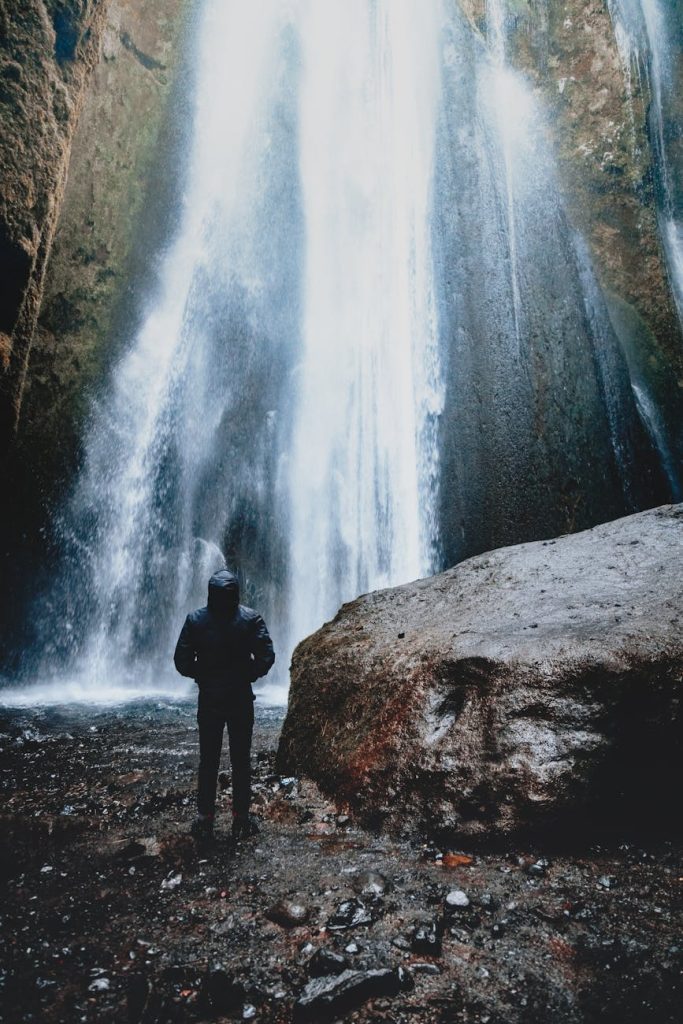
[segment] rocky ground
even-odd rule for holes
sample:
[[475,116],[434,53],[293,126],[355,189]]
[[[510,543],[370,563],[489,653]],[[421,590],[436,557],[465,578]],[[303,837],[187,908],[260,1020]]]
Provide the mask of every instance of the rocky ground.
[[364,831],[309,782],[275,775],[274,754],[281,722],[275,712],[259,712],[255,740],[255,806],[263,824],[259,836],[232,847],[228,841],[229,775],[221,775],[223,827],[213,845],[197,847],[189,836],[197,746],[192,707],[151,703],[117,711],[4,711],[0,725],[3,810],[0,1021],[105,1021],[152,1022],[240,1019],[273,1022],[330,1020],[511,1023],[524,1022],[671,1022],[680,1020],[683,956],[680,924],[683,887],[683,843],[623,835],[603,837],[600,845],[483,850],[437,849],[427,841],[409,844]]

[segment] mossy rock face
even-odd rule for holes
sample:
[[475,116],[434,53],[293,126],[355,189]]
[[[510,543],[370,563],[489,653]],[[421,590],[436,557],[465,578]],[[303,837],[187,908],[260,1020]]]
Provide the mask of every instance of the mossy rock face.
[[0,301],[0,452],[5,450],[16,426],[35,324],[42,297],[45,271],[64,191],[64,185],[72,139],[88,77],[97,59],[106,6],[96,0],[67,0],[58,4],[34,0],[18,3],[0,0],[0,120],[4,129],[0,135],[0,263],[2,267]]
[[155,197],[164,196],[180,176],[177,168],[166,164],[172,153],[176,112],[170,102],[179,60],[180,43],[187,31],[186,0],[152,0],[144,5],[118,0],[110,5],[103,35],[101,58],[92,76],[74,141],[68,180],[49,266],[33,349],[31,369],[25,395],[19,445],[31,451],[51,443],[56,471],[72,462],[88,405],[117,346],[117,336],[130,329],[130,316],[151,276],[144,271],[147,238],[163,230],[155,220]]
[[[683,336],[671,288],[658,224],[656,194],[657,162],[650,143],[648,119],[651,100],[645,73],[624,67],[605,0],[568,0],[560,5],[530,0],[511,22],[510,58],[542,94],[569,216],[589,244],[595,269],[604,293],[630,308],[644,327],[637,333],[647,341],[648,358],[659,366],[657,374],[669,376],[666,414],[673,437],[675,418],[680,419],[683,400]],[[635,353],[625,351],[630,367]]]
[[[41,114],[37,99],[26,111],[26,120],[41,115],[32,137],[25,123],[13,123],[10,139],[0,139],[0,161],[12,169],[8,152],[14,143],[17,172],[4,176],[0,197],[0,246],[4,212],[14,238],[30,238],[35,266],[21,310],[22,321],[11,339],[0,324],[0,359],[12,362],[12,387],[6,389],[7,435],[21,405],[18,428],[4,461],[4,475],[13,482],[11,492],[0,510],[5,546],[3,598],[20,587],[24,574],[46,558],[45,531],[78,466],[85,421],[107,367],[135,327],[136,312],[154,280],[156,251],[173,226],[167,223],[170,190],[183,187],[177,133],[188,121],[184,107],[190,93],[181,80],[183,43],[191,29],[188,0],[111,0],[107,3],[81,5],[86,13],[95,5],[100,13],[92,73],[85,87],[85,70],[79,71],[80,49],[72,62],[47,61],[55,34],[42,13],[41,34],[31,35],[28,27],[15,30],[18,70],[10,70],[11,90],[17,91],[28,76],[31,85],[42,83],[39,98],[44,108],[57,86],[62,99],[71,103],[76,81],[83,82],[77,127],[75,105],[69,133],[53,114]],[[16,383],[26,370],[29,337],[33,339],[24,388]],[[32,188],[37,202],[22,222]],[[26,13],[21,24],[39,16]],[[11,346],[18,336],[24,347]]]

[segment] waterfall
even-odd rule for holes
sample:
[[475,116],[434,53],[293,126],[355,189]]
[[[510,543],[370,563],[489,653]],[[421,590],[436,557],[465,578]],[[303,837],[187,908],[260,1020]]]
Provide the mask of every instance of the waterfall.
[[98,397],[87,433],[83,469],[57,527],[64,562],[37,619],[56,625],[35,639],[43,662],[26,666],[28,677],[46,679],[59,697],[97,699],[176,685],[170,657],[185,612],[204,602],[208,574],[227,561],[240,571],[244,600],[262,610],[274,635],[279,662],[270,698],[285,700],[289,658],[294,644],[362,590],[407,581],[433,569],[439,542],[435,506],[438,470],[437,425],[442,403],[431,253],[432,168],[439,86],[440,2],[351,0],[341,3],[204,0],[196,45],[196,92],[185,191],[176,235],[162,257],[160,280],[137,333]]
[[292,570],[289,587],[293,640],[299,639],[333,614],[341,603],[364,591],[423,576],[433,567],[438,540],[434,504],[436,485],[436,423],[442,407],[430,235],[435,129],[439,82],[439,4],[414,2],[370,4],[363,0],[342,4],[310,4],[302,20],[301,41],[304,58],[300,111],[301,180],[306,240],[301,362],[297,370],[297,415],[289,468]]
[[[24,662],[23,682],[40,680],[43,688],[2,699],[101,699],[159,690],[187,693],[172,672],[171,655],[184,615],[204,601],[208,574],[223,563],[240,572],[244,603],[258,607],[272,631],[278,658],[263,695],[277,703],[286,700],[289,659],[295,644],[361,592],[412,580],[487,548],[588,525],[647,504],[650,442],[659,443],[659,421],[641,393],[635,396],[587,247],[568,221],[542,105],[530,82],[507,62],[511,7],[502,0],[486,0],[486,30],[443,0],[202,0],[193,60],[197,77],[176,232],[166,243],[128,346],[100,388],[85,435],[82,469],[54,527],[60,558],[53,582],[31,611],[37,634]],[[644,443],[635,399],[649,431]]]

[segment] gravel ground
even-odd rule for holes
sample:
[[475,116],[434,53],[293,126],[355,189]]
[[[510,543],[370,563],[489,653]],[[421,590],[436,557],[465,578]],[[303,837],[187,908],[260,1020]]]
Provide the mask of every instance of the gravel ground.
[[0,764],[3,806],[0,1021],[125,1022],[130,1024],[241,1019],[272,1023],[294,1021],[427,1022],[644,1024],[681,1021],[683,842],[669,837],[603,836],[599,845],[576,842],[573,848],[438,849],[426,839],[410,844],[365,831],[306,780],[281,779],[272,768],[282,714],[259,709],[254,744],[255,810],[261,820],[260,835],[234,845],[229,841],[230,778],[221,773],[220,822],[215,842],[198,846],[189,836],[197,755],[194,709],[190,705],[146,704],[105,711],[67,709],[2,712],[0,719]]

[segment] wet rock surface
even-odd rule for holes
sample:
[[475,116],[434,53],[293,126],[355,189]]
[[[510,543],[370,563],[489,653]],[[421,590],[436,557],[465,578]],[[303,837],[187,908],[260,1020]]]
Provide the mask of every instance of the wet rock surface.
[[0,456],[4,452],[16,428],[35,323],[40,305],[46,268],[63,194],[72,141],[87,81],[97,60],[106,4],[90,0],[62,0],[57,4],[26,0],[19,4],[0,0],[0,150],[0,265],[2,269],[2,289],[0,293]]
[[[3,712],[0,722],[0,773],[3,829],[0,1014],[8,1022],[132,1021],[138,1024],[243,1019],[279,1024],[299,1019],[386,1022],[522,1024],[552,1020],[574,1024],[672,1022],[681,1019],[683,844],[617,832],[600,845],[565,848],[511,844],[496,852],[475,852],[416,840],[410,843],[363,830],[346,806],[327,800],[310,780],[280,778],[274,770],[274,753],[281,722],[276,715],[258,712],[254,754],[255,809],[262,821],[259,836],[231,845],[229,774],[221,790],[216,841],[197,845],[187,833],[193,817],[197,743],[192,706],[139,705],[114,712]],[[371,908],[371,919],[338,931],[328,925],[342,904]],[[285,928],[269,919],[269,909],[281,902],[307,908],[307,920]],[[419,930],[440,936],[440,954],[412,948]]]
[[[586,835],[610,818],[628,824],[645,822],[669,829],[683,760],[679,703],[683,682],[683,587],[680,570],[683,547],[683,505],[645,512],[575,535],[498,550],[471,559],[438,576],[359,598],[341,608],[335,619],[299,645],[293,658],[291,694],[278,755],[281,771],[302,771],[355,809],[367,822],[412,835],[419,826],[440,837],[501,838],[514,834],[556,835],[559,830]],[[523,868],[529,876],[544,877],[545,863],[538,858]]]

